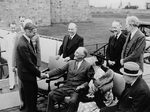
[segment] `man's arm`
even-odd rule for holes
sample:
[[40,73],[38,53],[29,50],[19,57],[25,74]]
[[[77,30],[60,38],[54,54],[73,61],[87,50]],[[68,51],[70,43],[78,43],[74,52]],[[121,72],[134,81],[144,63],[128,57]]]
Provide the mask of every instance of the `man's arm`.
[[48,72],[49,78],[63,74],[67,71],[68,71],[69,63],[68,63],[63,66],[64,67],[54,69]]
[[24,64],[27,69],[31,72],[32,72],[32,74],[38,77],[40,77],[40,72],[36,67],[36,66],[32,61],[30,56],[29,51],[26,46],[18,46],[18,49],[20,56],[21,54],[22,60],[25,64]]
[[137,42],[137,44],[133,52],[132,51],[132,55],[131,53],[127,58],[126,56],[123,60],[124,63],[128,61],[131,61],[138,57],[142,54],[143,54],[146,44],[145,39],[144,37],[140,38],[139,38]]

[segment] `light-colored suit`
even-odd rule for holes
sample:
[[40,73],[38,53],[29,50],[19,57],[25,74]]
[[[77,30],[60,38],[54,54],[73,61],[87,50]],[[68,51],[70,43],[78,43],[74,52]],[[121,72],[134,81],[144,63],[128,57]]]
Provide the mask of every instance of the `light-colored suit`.
[[143,33],[138,29],[134,35],[133,36],[131,40],[129,42],[129,35],[127,38],[122,51],[121,58],[121,60],[122,58],[124,63],[130,61],[132,61],[138,63],[141,69],[143,70],[143,56],[146,44],[145,37]]
[[15,53],[14,48],[15,50],[15,46],[17,35],[17,34],[15,31],[14,33],[10,32],[5,38],[6,45],[7,45],[6,49],[7,57],[8,68],[9,76],[9,83],[10,87],[13,87],[15,84],[15,71],[14,73],[13,69],[15,66],[15,56],[14,55]]

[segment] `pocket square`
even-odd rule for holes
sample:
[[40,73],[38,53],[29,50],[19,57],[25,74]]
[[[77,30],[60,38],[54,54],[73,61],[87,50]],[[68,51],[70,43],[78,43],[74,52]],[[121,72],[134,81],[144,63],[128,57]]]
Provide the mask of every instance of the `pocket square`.
[[132,99],[134,98],[130,96],[127,98]]

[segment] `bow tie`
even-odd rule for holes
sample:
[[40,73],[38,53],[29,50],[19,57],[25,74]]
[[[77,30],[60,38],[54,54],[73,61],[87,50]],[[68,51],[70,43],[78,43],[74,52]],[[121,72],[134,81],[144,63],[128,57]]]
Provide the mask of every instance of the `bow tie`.
[[125,86],[126,88],[130,88],[131,86],[131,84],[127,84],[127,82]]

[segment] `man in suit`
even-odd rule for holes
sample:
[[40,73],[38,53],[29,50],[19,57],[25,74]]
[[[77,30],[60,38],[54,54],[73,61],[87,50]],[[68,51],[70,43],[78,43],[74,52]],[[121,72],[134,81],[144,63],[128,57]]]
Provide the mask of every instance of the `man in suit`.
[[8,69],[9,73],[9,86],[10,90],[14,89],[15,85],[15,65],[16,67],[15,59],[15,55],[14,57],[15,52],[14,49],[15,45],[16,41],[15,43],[17,36],[16,28],[16,24],[17,23],[14,22],[10,23],[10,30],[11,30],[7,36],[6,35],[5,41],[7,46],[6,50],[7,56]]
[[[48,100],[47,112],[54,112],[54,102],[60,102],[66,100],[69,105],[68,108],[67,112],[76,112],[78,107],[79,99],[81,99],[88,89],[88,83],[93,76],[94,75],[94,71],[91,65],[86,61],[84,59],[87,55],[87,50],[83,47],[79,47],[75,52],[74,56],[75,55],[74,60],[69,61],[68,63],[61,68],[55,69],[49,72],[48,75],[50,77],[56,76],[61,74],[67,72],[67,80],[65,84],[59,88],[54,90],[53,90],[49,93]],[[70,97],[67,101],[65,97]]]
[[142,73],[138,64],[134,62],[126,62],[125,64],[124,62],[124,67],[120,69],[120,72],[122,72],[124,80],[125,80],[126,84],[124,91],[123,91],[117,104],[117,105],[109,107],[105,107],[100,110],[100,112],[150,112],[150,90],[148,86],[144,80],[140,76]]
[[107,64],[107,66],[113,70],[114,71],[118,73],[120,73],[119,71],[121,67],[120,61],[121,57],[121,53],[123,48],[123,46],[126,40],[126,37],[121,30],[122,30],[122,27],[120,21],[113,21],[112,26],[111,32],[113,32],[113,37],[112,35],[109,39],[108,46],[106,52],[106,58],[108,59]]
[[37,60],[33,46],[31,39],[35,35],[36,31],[36,26],[31,23],[27,23],[24,28],[25,34],[22,35],[19,40],[16,51],[16,56],[17,56],[16,60],[18,72],[18,76],[21,82],[22,86],[22,90],[24,99],[23,98],[24,105],[25,109],[24,107],[25,112],[37,112],[36,106],[37,98],[37,89],[38,91],[37,82],[37,77],[39,77],[39,78],[44,76],[44,74],[40,74],[42,73],[37,69],[36,63],[37,65]]
[[133,16],[130,16],[126,18],[126,28],[129,33],[129,36],[127,38],[122,51],[121,58],[120,62],[122,66],[125,62],[132,61],[138,63],[142,71],[143,71],[143,56],[146,44],[145,37],[143,33],[138,29],[139,21],[137,17]]
[[75,23],[71,23],[68,25],[68,29],[69,35],[66,35],[63,40],[62,45],[60,47],[58,55],[57,54],[56,59],[59,59],[61,55],[62,55],[63,59],[64,57],[64,61],[66,61],[73,60],[74,58],[74,53],[78,47],[83,46],[83,43],[84,39],[77,34],[77,25]]

